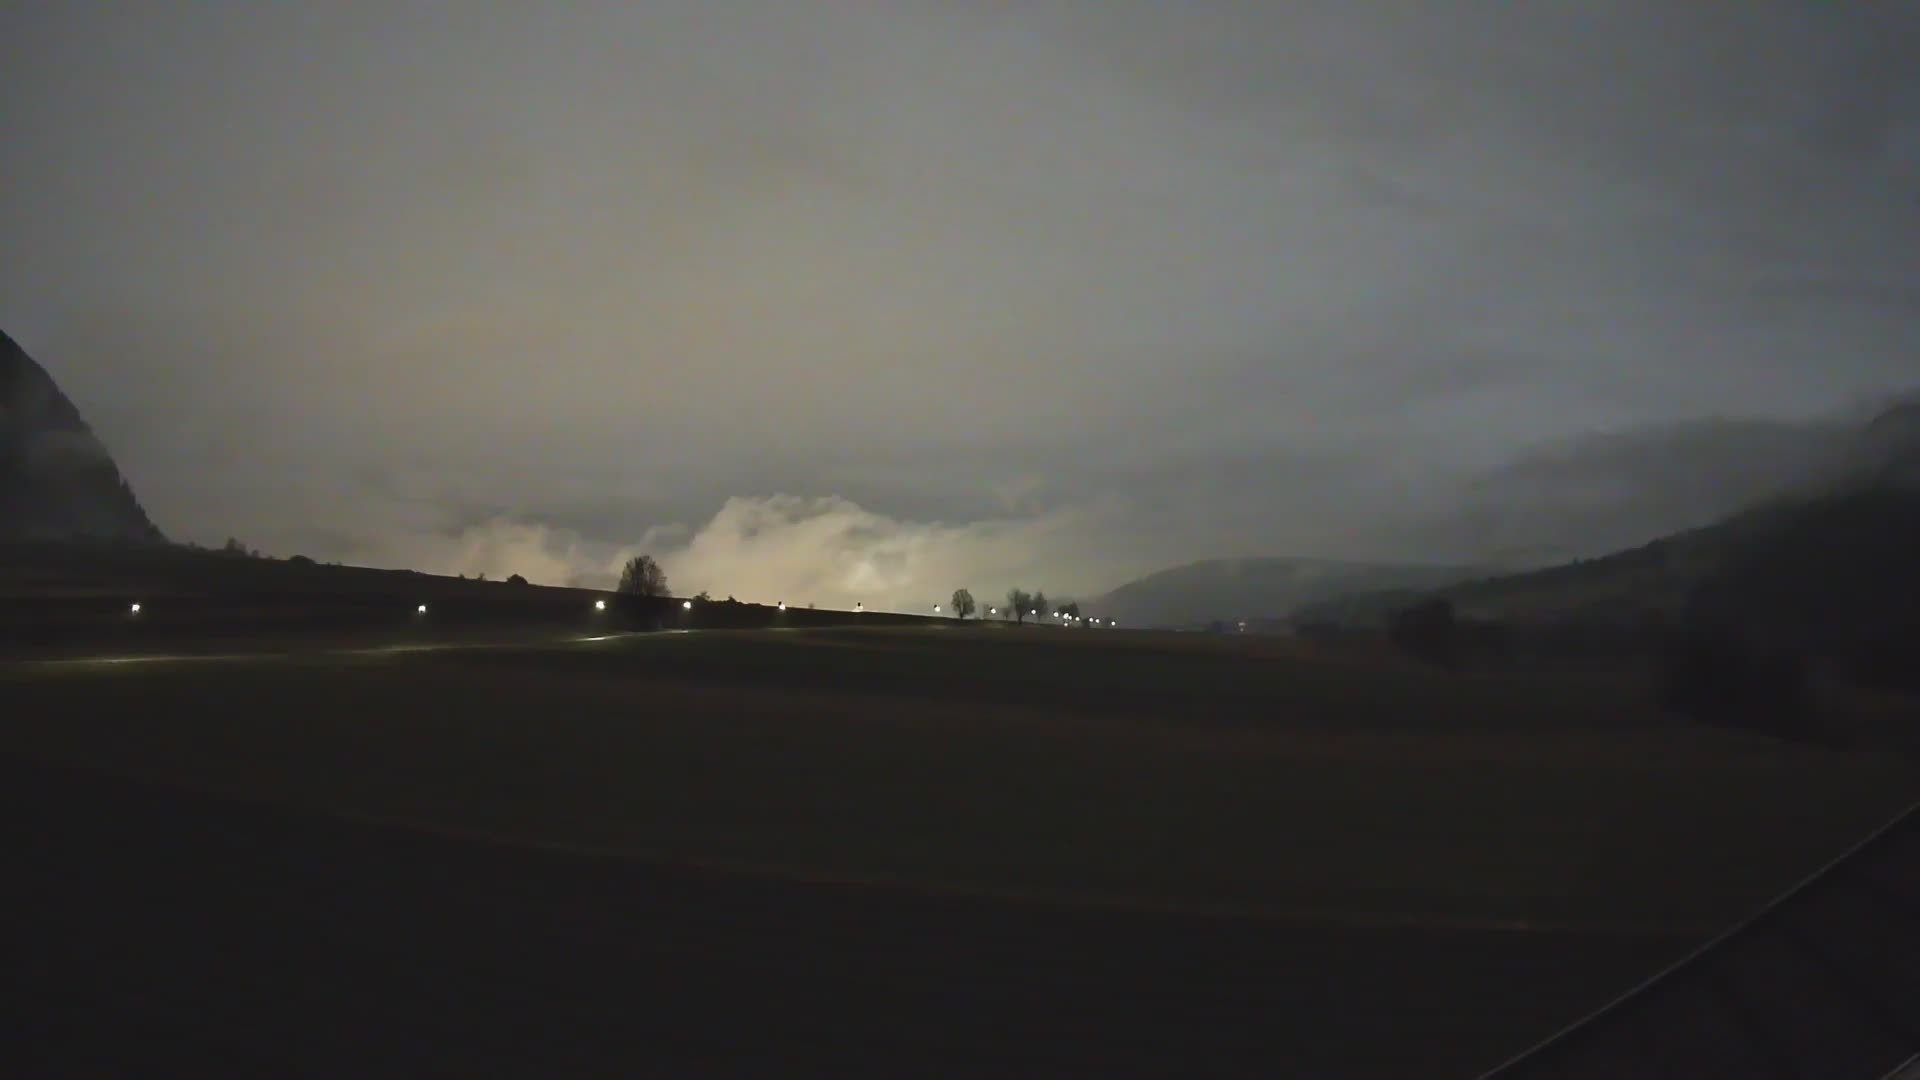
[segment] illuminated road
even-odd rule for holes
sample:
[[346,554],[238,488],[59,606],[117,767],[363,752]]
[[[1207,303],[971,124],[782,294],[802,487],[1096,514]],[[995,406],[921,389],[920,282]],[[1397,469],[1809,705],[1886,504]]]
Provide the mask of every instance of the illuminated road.
[[79,656],[0,658],[0,668],[68,667],[98,665],[263,662],[311,658],[397,655],[415,653],[518,650],[649,640],[670,640],[691,635],[712,633],[740,635],[794,633],[816,628],[790,627],[765,627],[754,629],[732,629],[672,628],[660,630],[485,641],[406,642],[371,646],[317,646],[294,648],[272,648],[219,652],[172,652],[102,653]]
[[[194,652],[103,654],[0,660],[0,668],[10,667],[19,670],[139,664],[143,665],[268,662],[313,658],[385,656],[418,653],[513,650],[593,644],[636,639],[664,639],[705,632],[697,629],[671,629],[662,631],[562,636],[553,638],[489,641],[412,642],[371,646],[318,647],[202,653]],[[779,632],[791,628],[768,628],[763,631],[723,631],[730,633],[755,632]]]

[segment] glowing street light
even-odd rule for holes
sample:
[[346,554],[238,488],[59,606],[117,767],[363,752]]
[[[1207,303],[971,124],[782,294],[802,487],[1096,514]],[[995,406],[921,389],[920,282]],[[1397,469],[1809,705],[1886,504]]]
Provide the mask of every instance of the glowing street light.
[[855,612],[860,613],[864,611],[864,607],[863,602],[856,602],[855,607]]
[[777,604],[777,609],[782,612],[786,610],[786,606],[783,601]]
[[594,603],[594,609],[597,611],[605,611],[607,605],[605,599],[597,599]]
[[132,615],[137,615],[141,613],[142,609],[142,605],[137,602],[129,604],[129,613]]
[[989,615],[998,615],[997,607],[990,606],[989,611]]
[[691,600],[687,600],[682,603],[683,610],[691,610],[693,606],[693,602]]
[[936,615],[941,612],[941,605],[935,604],[933,607],[933,611]]

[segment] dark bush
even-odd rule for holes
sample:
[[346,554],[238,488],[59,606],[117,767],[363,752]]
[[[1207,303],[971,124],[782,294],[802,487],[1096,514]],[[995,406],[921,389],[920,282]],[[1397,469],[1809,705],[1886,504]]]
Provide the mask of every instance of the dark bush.
[[527,579],[523,576],[516,573],[506,579],[506,583],[510,585],[519,585],[523,586],[528,584]]
[[1920,623],[1904,626],[1878,626],[1855,635],[1857,641],[1844,658],[1846,671],[1862,684],[1888,690],[1912,693],[1920,692]]
[[1320,619],[1307,619],[1296,624],[1293,629],[1298,637],[1318,645],[1331,645],[1341,640],[1345,633],[1340,625],[1330,620]]
[[1702,722],[1789,737],[1805,738],[1815,733],[1805,663],[1800,655],[1785,650],[1761,648],[1742,638],[1737,632],[1726,628],[1694,627],[1671,634],[1658,653],[1656,673],[1661,704]]
[[1433,598],[1416,604],[1393,614],[1389,626],[1389,637],[1396,647],[1413,657],[1451,669],[1459,663],[1459,642],[1453,606],[1446,598]]
[[1457,648],[1456,659],[1472,658],[1477,662],[1499,662],[1507,660],[1512,652],[1512,635],[1507,625],[1498,621],[1483,619],[1463,619],[1458,621],[1456,629]]

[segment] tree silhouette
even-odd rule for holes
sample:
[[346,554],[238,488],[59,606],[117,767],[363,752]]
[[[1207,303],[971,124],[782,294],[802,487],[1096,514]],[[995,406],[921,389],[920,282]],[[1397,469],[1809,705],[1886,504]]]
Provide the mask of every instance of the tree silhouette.
[[667,595],[668,589],[666,576],[652,556],[642,554],[629,559],[623,568],[617,588],[620,593],[650,597],[659,597]]
[[1017,623],[1023,622],[1033,598],[1022,589],[1016,587],[1008,591],[1007,600],[1010,617],[1014,618]]
[[977,609],[976,602],[970,591],[963,587],[953,593],[951,599],[952,610],[959,619],[964,620],[971,616]]
[[1031,597],[1032,610],[1036,613],[1037,618],[1044,619],[1049,616],[1047,596],[1043,591],[1036,590]]

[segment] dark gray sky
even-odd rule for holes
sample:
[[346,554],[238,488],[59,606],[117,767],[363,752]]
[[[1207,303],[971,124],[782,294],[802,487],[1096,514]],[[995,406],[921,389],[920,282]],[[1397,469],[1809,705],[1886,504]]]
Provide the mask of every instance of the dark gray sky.
[[[1618,454],[1617,440],[1695,417],[1755,418],[1788,430],[1915,381],[1920,365],[1920,22],[1913,5],[1764,0],[1735,4],[1415,2],[651,3],[11,4],[0,26],[0,322],[55,375],[113,449],[163,530],[214,543],[231,533],[279,553],[560,580],[599,573],[631,544],[660,552],[677,586],[751,598],[915,606],[963,584],[1089,592],[1167,563],[1242,553],[1463,559],[1559,542],[1459,526],[1451,509],[1544,454]],[[1626,506],[1579,511],[1652,531],[1719,508],[1711,481],[1641,499],[1667,470],[1637,466]],[[1538,478],[1515,487],[1503,519],[1527,524]]]

